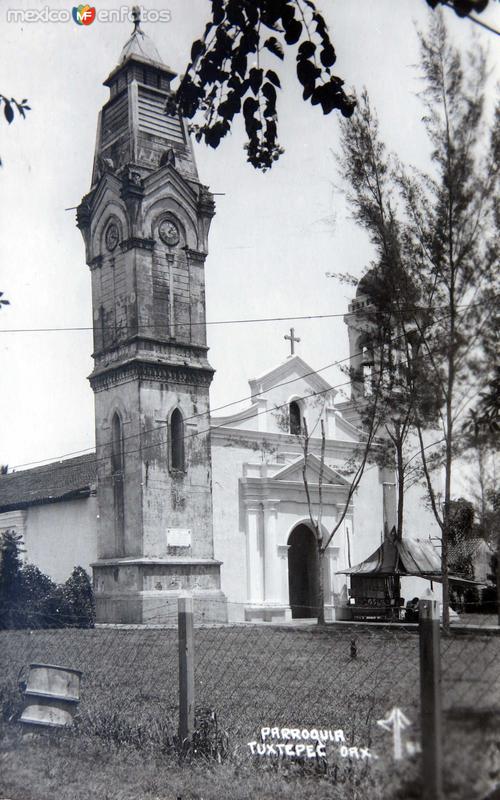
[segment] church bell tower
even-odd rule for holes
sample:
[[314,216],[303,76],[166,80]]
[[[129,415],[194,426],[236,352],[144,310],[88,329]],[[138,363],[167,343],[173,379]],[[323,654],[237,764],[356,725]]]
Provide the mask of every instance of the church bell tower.
[[179,116],[167,114],[166,107],[175,73],[162,61],[153,42],[141,30],[139,12],[135,12],[134,31],[122,51],[118,65],[105,81],[111,96],[100,112],[91,188],[77,209],[77,223],[85,240],[86,261],[91,271],[94,343],[94,368],[89,380],[95,395],[96,453],[98,468],[98,560],[93,567],[98,622],[162,622],[175,618],[177,597],[186,590],[193,594],[197,614],[211,620],[226,619],[225,599],[220,590],[220,563],[213,559],[209,387],[214,373],[207,359],[204,268],[210,224],[215,211],[213,196],[199,180],[186,124]]

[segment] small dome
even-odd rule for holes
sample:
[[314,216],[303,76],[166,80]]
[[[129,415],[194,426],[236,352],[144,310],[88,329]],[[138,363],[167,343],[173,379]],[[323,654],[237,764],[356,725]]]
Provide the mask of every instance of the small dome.
[[372,268],[359,280],[356,291],[356,297],[368,295],[369,296],[373,294],[380,282],[380,276],[375,268]]
[[127,59],[133,55],[138,56],[142,59],[159,64],[163,63],[159,53],[153,41],[137,26],[134,30],[130,38],[125,45],[122,50],[119,61],[119,65],[123,64]]

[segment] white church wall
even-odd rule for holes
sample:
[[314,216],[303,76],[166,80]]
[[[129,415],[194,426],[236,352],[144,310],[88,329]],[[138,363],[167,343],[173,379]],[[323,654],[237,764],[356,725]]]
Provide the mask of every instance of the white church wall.
[[83,566],[91,576],[92,571],[89,565],[97,559],[97,501],[95,495],[84,499],[78,499],[29,507],[26,513],[24,540],[26,550],[25,561],[34,564],[45,574],[58,583],[66,581],[75,566]]
[[424,487],[420,485],[411,486],[405,493],[404,500],[404,536],[411,538],[428,539],[430,537],[434,544],[439,547],[441,536],[441,531],[427,500],[427,494]]
[[358,488],[353,497],[353,524],[351,532],[351,562],[353,566],[361,562],[373,553],[381,543],[383,535],[383,507],[382,486],[379,479],[379,469],[370,465],[365,471]]
[[213,522],[214,528],[214,558],[223,562],[221,568],[221,588],[229,601],[228,612],[233,620],[244,619],[244,604],[247,600],[246,561],[246,539],[245,524],[239,500],[239,479],[242,473],[242,465],[249,457],[249,449],[239,446],[224,446],[218,437],[212,435]]

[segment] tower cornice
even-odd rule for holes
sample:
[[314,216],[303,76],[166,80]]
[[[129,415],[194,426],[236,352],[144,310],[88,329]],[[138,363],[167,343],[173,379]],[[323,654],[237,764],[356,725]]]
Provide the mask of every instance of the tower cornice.
[[158,382],[197,387],[209,387],[213,379],[214,371],[210,366],[202,367],[156,363],[151,361],[135,359],[128,362],[95,371],[88,377],[92,388],[96,393],[133,380]]

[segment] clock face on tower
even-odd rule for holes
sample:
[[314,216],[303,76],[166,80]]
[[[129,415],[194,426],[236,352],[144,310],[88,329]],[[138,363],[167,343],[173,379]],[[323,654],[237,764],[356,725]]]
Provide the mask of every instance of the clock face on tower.
[[119,231],[117,226],[115,223],[111,223],[108,227],[106,231],[105,239],[108,250],[113,251],[118,243],[119,237]]
[[179,231],[175,223],[171,220],[163,220],[159,227],[159,234],[161,241],[170,246],[176,245],[179,241]]

